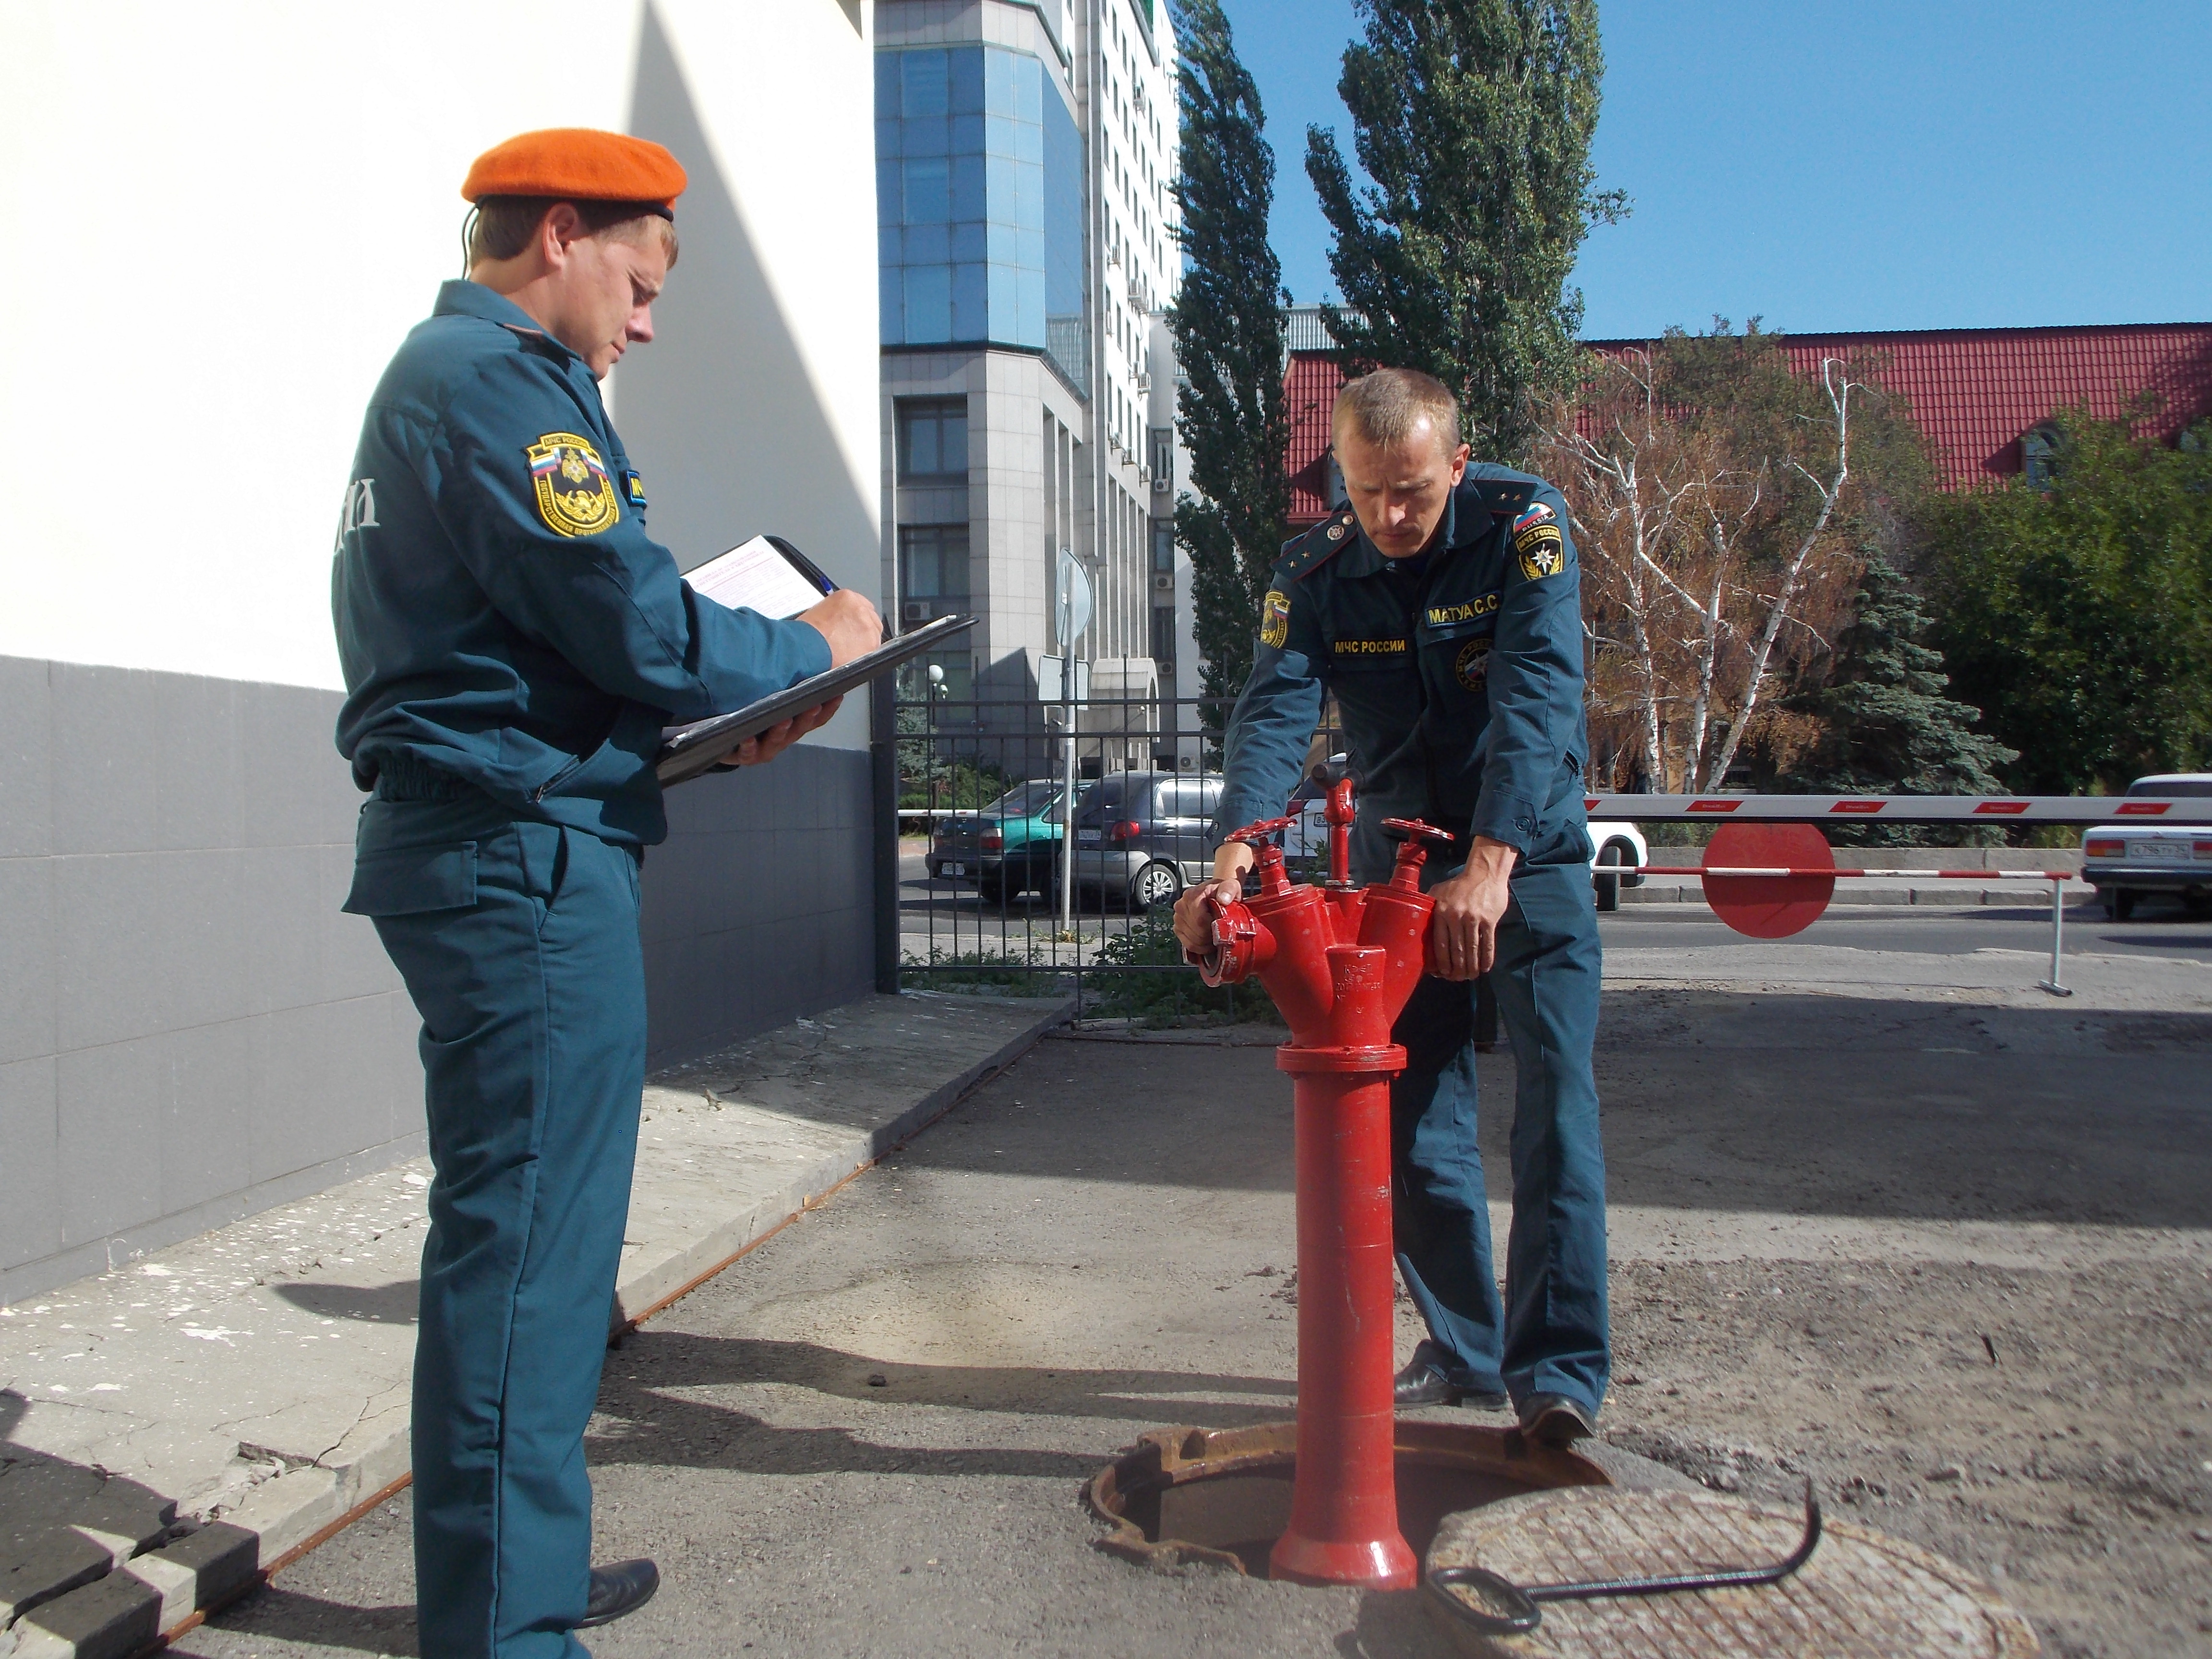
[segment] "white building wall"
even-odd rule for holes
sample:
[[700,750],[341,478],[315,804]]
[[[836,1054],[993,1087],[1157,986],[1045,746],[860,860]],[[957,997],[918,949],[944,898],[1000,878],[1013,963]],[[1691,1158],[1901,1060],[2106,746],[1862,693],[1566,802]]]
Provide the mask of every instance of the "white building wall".
[[[411,1013],[365,921],[340,916],[357,797],[330,738],[340,680],[328,609],[331,538],[366,398],[395,348],[460,265],[459,183],[474,155],[520,131],[560,125],[628,128],[671,145],[693,178],[678,216],[685,250],[645,347],[611,387],[615,412],[650,489],[652,528],[688,565],[763,527],[790,533],[842,581],[876,590],[878,488],[870,9],[859,0],[661,0],[495,7],[23,2],[0,9],[0,213],[15,229],[0,302],[19,324],[0,362],[0,439],[17,459],[15,497],[0,530],[0,1301],[420,1148],[421,1107]],[[866,988],[870,958],[865,710],[854,706],[805,747],[761,772],[690,786],[671,799],[674,836],[648,860],[646,930],[657,1058],[673,1058]]]

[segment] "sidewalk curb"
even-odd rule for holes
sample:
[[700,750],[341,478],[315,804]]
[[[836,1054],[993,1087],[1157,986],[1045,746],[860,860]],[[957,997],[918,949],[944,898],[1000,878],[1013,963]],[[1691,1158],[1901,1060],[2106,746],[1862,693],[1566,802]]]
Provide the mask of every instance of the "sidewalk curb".
[[[365,1442],[345,1463],[294,1467],[254,1487],[235,1510],[164,1547],[118,1562],[105,1575],[29,1608],[0,1634],[0,1659],[132,1659],[153,1654],[402,1490],[410,1483],[408,1431],[401,1425]],[[679,1249],[629,1264],[617,1285],[610,1334],[632,1328],[720,1272],[944,1115],[970,1091],[1013,1062],[1074,1013],[1073,998],[1054,1000],[998,1048],[920,1097],[885,1123],[859,1130],[776,1191],[720,1219]]]

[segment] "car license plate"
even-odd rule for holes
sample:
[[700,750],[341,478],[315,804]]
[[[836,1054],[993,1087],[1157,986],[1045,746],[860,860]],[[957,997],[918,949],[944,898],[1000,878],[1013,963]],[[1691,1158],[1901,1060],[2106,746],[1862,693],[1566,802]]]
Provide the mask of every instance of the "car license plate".
[[1094,846],[1101,843],[1103,832],[1096,830],[1085,830],[1079,831],[1078,836],[1079,845],[1086,846]]
[[950,877],[963,877],[968,873],[967,865],[961,862],[949,862],[942,865],[941,869],[944,874]]
[[2132,862],[2185,862],[2189,860],[2191,849],[2187,844],[2178,841],[2159,841],[2135,842],[2129,846],[2129,857]]

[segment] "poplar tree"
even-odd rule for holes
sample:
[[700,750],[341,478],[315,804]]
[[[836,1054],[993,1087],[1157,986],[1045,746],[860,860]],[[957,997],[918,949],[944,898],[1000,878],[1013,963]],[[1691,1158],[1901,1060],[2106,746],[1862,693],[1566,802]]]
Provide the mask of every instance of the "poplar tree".
[[1595,0],[1357,0],[1365,38],[1347,46],[1338,89],[1352,117],[1356,153],[1373,185],[1358,187],[1330,131],[1309,127],[1307,167],[1334,235],[1329,262],[1344,303],[1323,311],[1348,373],[1384,365],[1431,373],[1457,395],[1468,440],[1480,459],[1523,460],[1539,435],[1538,399],[1571,393],[1579,378],[1583,296],[1566,284],[1587,228],[1623,217],[1628,204],[1621,191],[1594,192],[1589,149],[1598,117],[1603,64]]
[[[1286,292],[1267,234],[1275,167],[1255,85],[1235,52],[1230,26],[1217,0],[1184,0],[1176,9],[1181,173],[1174,185],[1186,269],[1170,322],[1182,376],[1176,420],[1194,490],[1178,496],[1176,536],[1191,557],[1194,631],[1207,697],[1233,699],[1249,676],[1261,597],[1283,536],[1289,496],[1285,466],[1290,429],[1284,384]],[[1225,721],[1226,707],[1210,704],[1202,724],[1217,735]]]

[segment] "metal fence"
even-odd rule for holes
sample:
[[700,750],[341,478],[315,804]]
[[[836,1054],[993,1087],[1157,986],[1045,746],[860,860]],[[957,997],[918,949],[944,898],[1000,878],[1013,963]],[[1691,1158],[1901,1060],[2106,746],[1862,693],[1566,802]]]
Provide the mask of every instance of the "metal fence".
[[[874,708],[878,800],[896,799],[892,812],[878,812],[878,981],[888,987],[1002,988],[1011,994],[1076,993],[1089,1016],[1194,1021],[1247,1017],[1267,1005],[1257,986],[1209,990],[1182,961],[1170,929],[1174,897],[1211,871],[1225,699],[1091,695],[1070,710],[1065,703],[951,697],[918,674],[878,690]],[[1326,763],[1338,739],[1328,726],[1316,732],[1308,766]],[[1293,858],[1311,855],[1294,831]]]

